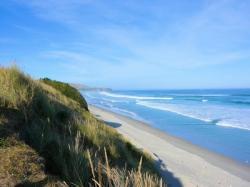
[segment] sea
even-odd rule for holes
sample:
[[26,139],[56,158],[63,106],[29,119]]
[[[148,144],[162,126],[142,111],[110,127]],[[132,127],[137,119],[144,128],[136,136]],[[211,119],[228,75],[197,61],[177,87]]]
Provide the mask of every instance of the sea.
[[148,123],[151,126],[169,134],[183,139],[189,142],[199,146],[223,155],[247,165],[250,167],[250,89],[210,89],[202,90],[196,89],[194,90],[133,90],[111,91],[81,91],[89,104]]

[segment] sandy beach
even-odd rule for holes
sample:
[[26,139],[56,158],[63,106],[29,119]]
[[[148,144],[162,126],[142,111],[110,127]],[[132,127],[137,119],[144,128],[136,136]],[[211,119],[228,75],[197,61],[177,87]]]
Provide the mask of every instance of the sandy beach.
[[242,164],[223,156],[194,145],[188,142],[170,135],[152,127],[145,123],[120,115],[93,106],[89,106],[90,111],[98,118],[114,128],[137,147],[151,154],[156,161],[157,165],[161,171],[162,175],[171,186],[205,186],[205,187],[209,186],[213,187],[217,186],[248,187],[250,186],[250,168]]

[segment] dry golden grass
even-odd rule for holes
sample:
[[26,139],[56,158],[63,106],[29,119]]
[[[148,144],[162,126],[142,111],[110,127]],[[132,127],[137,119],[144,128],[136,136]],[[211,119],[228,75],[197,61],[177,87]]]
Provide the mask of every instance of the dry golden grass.
[[34,95],[34,90],[36,89],[34,81],[29,77],[24,75],[23,73],[19,71],[17,67],[12,67],[11,69],[7,70],[3,68],[0,69],[0,80],[1,90],[0,88],[1,103],[8,107],[13,107],[11,108],[20,109],[23,113],[26,120],[28,117],[28,110],[29,106],[33,99],[32,98]]
[[12,146],[8,146],[0,149],[0,186],[15,186],[12,184],[17,184],[23,181],[25,181],[36,182],[44,179],[45,178],[44,169],[44,160],[40,157],[38,156],[36,152],[24,144],[20,144],[18,145]]
[[101,162],[97,162],[97,163],[98,164],[94,165],[90,154],[88,151],[88,157],[91,169],[92,177],[94,184],[89,185],[95,187],[107,186],[110,187],[131,187],[129,186],[138,187],[164,187],[166,186],[163,181],[156,176],[151,174],[147,172],[143,172],[141,171],[142,167],[142,158],[140,161],[137,170],[136,169],[128,170],[125,168],[121,169],[112,167],[110,167],[106,150],[104,147],[105,164],[101,164]]

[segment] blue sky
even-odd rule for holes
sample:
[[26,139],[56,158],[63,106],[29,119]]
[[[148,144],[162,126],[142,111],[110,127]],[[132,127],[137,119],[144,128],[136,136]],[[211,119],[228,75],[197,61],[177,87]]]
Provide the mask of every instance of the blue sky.
[[125,0],[42,0],[1,0],[0,5],[0,65],[8,65],[14,62],[35,78],[46,77],[69,82],[82,83],[92,86],[110,87],[117,89],[138,89],[205,88],[234,88],[250,87],[250,1],[244,0],[181,0],[177,1],[167,0]]

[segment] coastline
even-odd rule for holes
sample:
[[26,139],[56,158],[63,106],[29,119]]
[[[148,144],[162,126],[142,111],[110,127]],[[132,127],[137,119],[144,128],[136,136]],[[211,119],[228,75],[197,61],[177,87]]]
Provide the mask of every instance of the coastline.
[[[109,125],[117,129],[119,133],[120,133],[132,143],[139,148],[144,150],[151,154],[156,161],[158,166],[159,167],[164,178],[173,186],[246,186],[250,186],[250,167],[246,166],[245,165],[226,157],[195,145],[154,128],[147,124],[119,114],[90,105],[89,108],[91,112],[99,119],[104,121]],[[180,182],[179,183],[175,182],[177,178]]]

